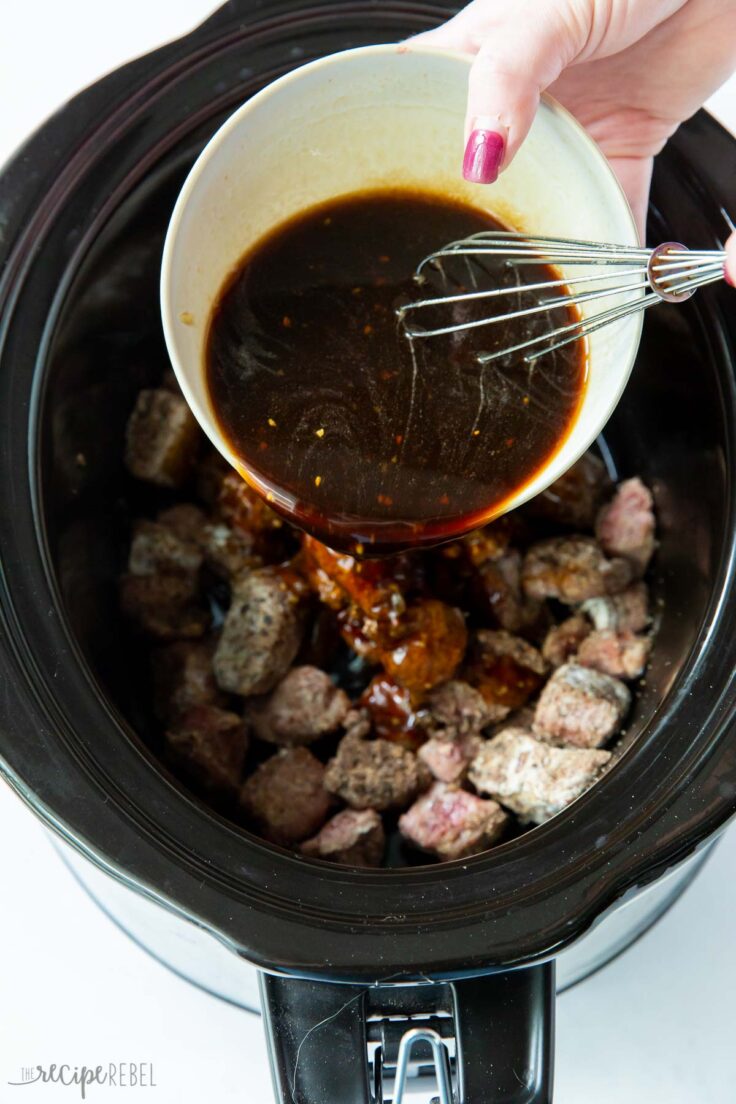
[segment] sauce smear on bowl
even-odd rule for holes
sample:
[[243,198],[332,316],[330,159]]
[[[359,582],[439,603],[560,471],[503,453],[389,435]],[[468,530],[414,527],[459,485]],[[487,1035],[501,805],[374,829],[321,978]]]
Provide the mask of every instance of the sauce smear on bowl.
[[[508,346],[578,318],[573,307],[449,335],[410,342],[397,322],[396,308],[411,299],[473,288],[464,261],[445,271],[451,285],[432,275],[420,290],[412,278],[418,262],[441,245],[479,231],[504,228],[488,214],[430,193],[399,190],[361,193],[312,208],[279,226],[246,254],[224,285],[213,311],[206,346],[208,390],[217,421],[251,482],[287,517],[334,548],[373,555],[448,539],[488,521],[551,459],[570,431],[582,398],[586,376],[585,344],[580,340],[529,365],[517,354],[481,367],[476,354]],[[560,278],[547,265],[515,266],[486,260],[482,286],[519,288],[496,309],[517,310],[536,302],[523,283]],[[490,314],[488,302],[444,308],[441,324]]]

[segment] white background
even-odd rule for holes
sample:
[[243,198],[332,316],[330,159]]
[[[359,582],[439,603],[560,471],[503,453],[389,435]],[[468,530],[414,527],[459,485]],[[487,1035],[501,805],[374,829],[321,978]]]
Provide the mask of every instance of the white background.
[[[0,782],[0,1103],[79,1099],[76,1089],[39,1085],[11,1088],[23,1065],[61,1063],[96,1065],[114,1061],[153,1062],[156,1089],[90,1089],[88,1100],[151,1099],[160,1104],[266,1104],[272,1098],[260,1020],[203,993],[171,974],[127,939],[82,892],[57,857],[39,824],[6,787]],[[736,828],[724,840],[693,886],[657,927],[609,967],[558,1001],[557,1102],[564,1104],[722,1104],[736,1100],[736,948],[734,944]],[[122,62],[190,29],[213,8],[206,0],[126,0],[122,5],[93,0],[2,0],[0,31],[0,161],[65,98]],[[732,80],[713,100],[710,107],[736,133],[736,81]]]

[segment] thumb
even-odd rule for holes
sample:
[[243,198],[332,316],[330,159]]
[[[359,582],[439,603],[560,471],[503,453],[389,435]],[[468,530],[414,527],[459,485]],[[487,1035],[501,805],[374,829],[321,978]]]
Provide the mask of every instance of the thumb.
[[530,129],[538,106],[541,93],[584,48],[589,29],[583,21],[566,17],[568,5],[561,3],[540,4],[534,0],[517,0],[513,3],[484,3],[481,27],[476,4],[471,4],[443,28],[421,35],[410,41],[467,50],[478,49],[470,72],[465,133],[466,144],[463,168],[464,178],[477,183],[493,183],[500,171],[509,164]]
[[736,288],[736,232],[731,234],[726,243],[726,259],[724,269],[725,280],[732,286]]

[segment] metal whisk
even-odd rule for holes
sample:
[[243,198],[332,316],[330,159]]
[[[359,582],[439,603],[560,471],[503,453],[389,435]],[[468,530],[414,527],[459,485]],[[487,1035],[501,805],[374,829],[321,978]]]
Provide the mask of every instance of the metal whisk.
[[[408,338],[415,340],[452,334],[550,312],[599,303],[602,309],[582,311],[578,320],[555,326],[508,347],[478,354],[478,361],[483,364],[522,351],[527,363],[588,335],[602,327],[661,301],[681,302],[689,298],[697,288],[724,278],[724,250],[690,250],[679,243],[667,242],[652,250],[586,241],[535,237],[507,231],[486,231],[449,244],[423,259],[415,271],[415,280],[419,286],[426,284],[430,270],[441,278],[445,287],[453,283],[460,289],[455,293],[423,298],[397,308],[397,315]],[[489,274],[483,265],[489,258],[508,267],[541,265],[574,269],[572,275],[531,283],[519,282],[509,287],[482,287]],[[535,297],[534,305],[489,312],[486,316],[425,328],[418,324],[420,314],[430,317],[445,308],[488,300],[490,305],[502,308],[509,297],[523,292]],[[446,269],[451,258],[464,262],[462,278]]]

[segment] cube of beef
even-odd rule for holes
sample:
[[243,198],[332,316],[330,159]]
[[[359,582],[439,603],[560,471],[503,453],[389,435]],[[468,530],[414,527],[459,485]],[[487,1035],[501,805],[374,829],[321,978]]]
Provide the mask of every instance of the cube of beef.
[[308,744],[328,733],[336,732],[350,710],[350,702],[346,694],[336,686],[325,672],[313,666],[299,666],[291,669],[266,699],[255,700],[248,704],[247,714],[255,734],[267,742],[286,745]]
[[181,539],[195,545],[211,570],[228,579],[255,565],[259,562],[253,555],[254,542],[252,534],[231,528],[222,522],[212,522],[202,510],[191,504],[180,504],[164,511],[158,515],[157,522],[173,531]]
[[204,635],[210,627],[211,616],[199,600],[196,581],[192,576],[179,574],[161,574],[141,576],[128,574],[122,577],[120,584],[120,604],[122,612],[136,624],[140,630],[154,638],[163,641],[195,639]]
[[652,645],[651,637],[637,635],[627,630],[617,632],[611,629],[594,630],[582,643],[576,658],[577,663],[617,678],[634,679],[639,677],[643,674]]
[[[558,624],[550,628],[545,637],[542,647],[542,654],[545,660],[553,667],[559,667],[575,654],[583,641],[591,633],[591,626],[587,618],[579,614],[575,614]],[[608,601],[608,599],[595,599],[594,601]]]
[[221,689],[246,696],[267,693],[285,676],[299,649],[303,626],[298,597],[278,570],[263,568],[237,578],[232,589],[231,604],[225,619],[213,662],[216,679]]
[[537,543],[528,550],[522,567],[522,580],[525,593],[535,599],[553,598],[568,604],[576,604],[588,599],[622,591],[631,579],[632,570],[628,561],[620,558],[608,559],[599,544],[592,538],[580,536],[551,538]]
[[613,677],[573,663],[568,663],[557,669],[542,690],[535,712],[534,732],[540,739],[565,746],[592,748],[599,747],[618,731],[630,705],[631,695],[624,683]]
[[247,726],[239,716],[214,706],[201,704],[192,706],[177,716],[165,733],[165,743],[170,760],[202,788],[226,794],[236,794],[239,785],[248,744]]
[[470,766],[468,777],[477,790],[491,796],[526,822],[541,823],[555,815],[592,785],[611,756],[609,752],[584,748],[563,748],[551,747],[534,738],[528,730],[509,726],[492,739],[484,742]]
[[334,757],[328,762],[325,775],[325,788],[356,809],[373,808],[380,811],[392,808],[405,808],[421,789],[426,788],[430,781],[430,773],[411,751],[384,739],[362,740],[351,734],[343,738]]
[[489,560],[477,567],[477,576],[473,590],[473,596],[478,607],[503,629],[516,632],[533,625],[539,617],[541,608],[540,603],[524,594],[521,585],[522,555],[517,549],[509,549],[505,554],[493,560]]
[[420,849],[434,854],[443,861],[467,857],[489,848],[502,836],[510,818],[495,801],[483,799],[456,787],[437,782],[399,818],[399,828],[403,836]]
[[590,619],[597,630],[606,630],[639,632],[645,629],[650,621],[648,589],[646,583],[639,581],[632,584],[618,594],[608,597],[590,599],[582,604],[581,611]]
[[494,720],[494,711],[486,702],[481,693],[467,682],[460,680],[450,680],[435,688],[430,694],[427,700],[429,715],[428,728],[437,735],[460,736],[480,733],[483,728]]
[[479,692],[484,699],[492,721],[502,720],[513,710],[520,709],[541,686],[547,667],[541,653],[524,639],[502,630],[480,630],[476,635],[470,661],[464,670],[464,676]]
[[413,604],[404,616],[402,634],[391,648],[380,653],[384,668],[389,676],[412,691],[423,693],[452,678],[463,658],[467,644],[467,631],[462,611],[435,599],[423,599]]
[[604,495],[611,485],[603,461],[593,453],[588,452],[544,491],[531,500],[523,510],[531,516],[544,519],[556,524],[571,526],[577,529],[592,529],[598,508]]
[[135,477],[163,487],[180,487],[189,476],[196,460],[201,440],[201,434],[195,419],[183,397],[167,389],[141,390],[127,425],[125,461],[129,470]]
[[287,846],[300,842],[315,834],[326,820],[332,802],[324,786],[324,767],[306,747],[281,749],[260,765],[241,787],[240,800],[245,813],[267,840]]
[[373,809],[354,810],[347,809],[338,813],[327,822],[317,835],[301,844],[300,849],[303,854],[339,864],[363,867],[377,867],[381,865],[385,848],[385,833],[380,815]]
[[598,515],[595,528],[596,536],[605,552],[611,556],[622,557],[630,563],[636,577],[642,577],[656,547],[653,499],[650,491],[639,478],[635,477],[620,483],[611,502],[602,508]]
[[223,706],[226,700],[217,687],[212,667],[213,644],[209,642],[178,641],[167,646],[155,649],[151,656],[154,682],[154,710],[161,720],[171,721],[194,706]]
[[188,538],[184,538],[167,525],[142,519],[135,524],[129,553],[128,570],[131,575],[140,576],[153,576],[159,573],[169,573],[192,577],[192,587],[196,586],[195,580],[203,559],[202,554],[197,544]]
[[253,535],[279,531],[284,527],[284,522],[280,516],[270,508],[262,496],[249,485],[238,472],[229,467],[220,484],[217,497],[217,514],[228,526],[244,531]]
[[421,761],[426,765],[437,780],[444,782],[458,782],[464,778],[469,764],[476,754],[483,741],[481,736],[475,733],[434,736],[421,745],[417,753]]

